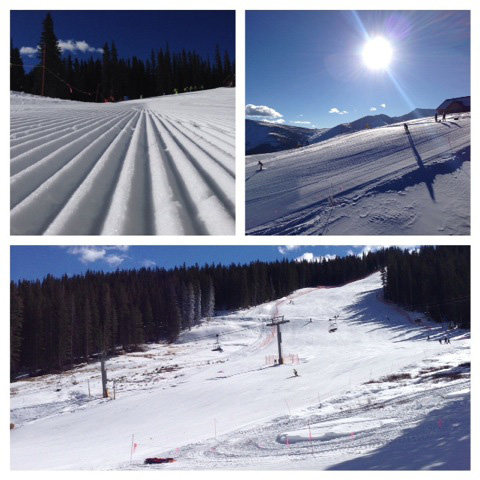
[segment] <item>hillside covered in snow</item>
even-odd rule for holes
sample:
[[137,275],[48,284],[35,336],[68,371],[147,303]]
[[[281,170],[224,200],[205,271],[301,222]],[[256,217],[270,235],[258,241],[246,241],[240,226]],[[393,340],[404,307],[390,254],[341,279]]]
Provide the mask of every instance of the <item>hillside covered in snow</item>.
[[245,147],[247,155],[276,152],[308,145],[310,142],[310,138],[314,135],[319,135],[329,129],[312,129],[295,126],[269,123],[256,121],[247,119],[245,126],[246,130],[245,135],[246,139],[246,143]]
[[[145,351],[122,355],[107,362],[110,391],[115,383],[115,399],[101,399],[99,362],[86,364],[66,373],[21,380],[11,384],[11,460],[12,470],[63,469],[130,469],[195,470],[201,469],[324,470],[420,470],[466,470],[470,468],[470,335],[468,331],[444,329],[445,325],[432,323],[419,314],[408,313],[383,301],[380,273],[337,288],[305,288],[281,299],[244,310],[218,316],[182,334],[177,343],[149,345]],[[276,365],[277,343],[276,329],[267,325],[275,316],[285,316],[281,332],[285,365]],[[157,466],[142,465],[145,457],[173,457],[176,462]],[[452,343],[439,343],[447,335]]]
[[297,148],[327,140],[336,136],[373,128],[435,115],[435,110],[431,109],[416,109],[403,116],[393,117],[383,114],[369,115],[348,123],[343,123],[330,128],[307,128],[289,125],[258,121],[246,119],[246,142],[245,147],[246,155],[250,155],[277,152],[289,149]]
[[235,234],[235,123],[234,114],[235,90],[230,87],[211,90],[115,103],[95,104],[45,98],[11,92],[11,129],[10,133],[11,157],[11,233],[28,235],[123,234],[190,235]]
[[[437,122],[431,117],[409,121],[409,134],[405,132],[403,122],[337,136],[303,148],[276,153],[249,156],[246,160],[246,234],[263,235],[321,235],[325,234],[344,235],[466,235],[470,233],[470,113],[447,116],[446,122]],[[259,171],[258,160],[264,163],[264,171]]]

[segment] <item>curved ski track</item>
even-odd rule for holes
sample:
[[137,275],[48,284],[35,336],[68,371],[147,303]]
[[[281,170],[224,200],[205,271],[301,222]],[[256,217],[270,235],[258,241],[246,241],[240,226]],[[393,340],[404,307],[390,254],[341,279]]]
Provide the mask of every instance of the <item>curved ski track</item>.
[[11,123],[11,233],[64,235],[81,234],[131,234],[184,235],[235,234],[235,152],[233,123],[203,114],[178,116],[161,112],[159,108],[149,109],[146,101],[142,104],[124,105],[80,105],[76,102],[66,110],[48,106],[40,109],[18,109],[12,112]]

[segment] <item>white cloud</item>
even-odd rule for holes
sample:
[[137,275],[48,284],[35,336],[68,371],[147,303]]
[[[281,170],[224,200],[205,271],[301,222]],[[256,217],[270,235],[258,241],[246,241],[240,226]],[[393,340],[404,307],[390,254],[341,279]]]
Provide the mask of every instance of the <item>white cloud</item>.
[[81,246],[79,247],[72,247],[67,250],[70,254],[77,256],[82,263],[91,263],[99,260],[105,257],[106,253],[106,249],[99,247],[85,247]]
[[307,252],[305,253],[299,257],[295,258],[295,261],[298,262],[306,261],[312,263],[318,263],[324,261],[329,261],[334,259],[338,257],[335,255],[328,254],[323,256],[317,256],[315,255],[311,252]]
[[380,107],[386,108],[386,104],[384,103],[379,105],[382,106]]
[[280,246],[278,247],[278,251],[283,255],[291,251],[299,250],[297,249],[301,248],[301,247],[297,245],[286,245],[284,246]]
[[345,110],[341,111],[337,108],[336,107],[332,107],[329,111],[328,113],[334,113],[342,115],[342,114],[346,114],[349,112]]
[[[372,246],[364,246],[361,251],[356,255],[360,257],[364,254],[368,254],[370,252],[374,252],[378,251],[382,249],[388,248],[392,246],[399,248],[403,250],[406,250],[412,253],[419,250],[419,247],[416,245],[376,245]],[[356,247],[359,248],[361,247]]]
[[262,105],[258,106],[252,104],[248,104],[245,108],[245,112],[246,116],[255,116],[275,118],[281,118],[284,116],[278,112],[274,109],[270,107]]
[[375,252],[385,247],[381,245],[378,245],[374,246],[364,246],[362,250],[356,255],[360,257],[363,256],[364,254],[368,254],[370,252]]
[[92,52],[103,53],[103,49],[90,46],[86,41],[82,40],[83,41],[67,40],[59,40],[58,43],[59,48],[64,52],[66,51],[68,52],[75,53],[78,51],[82,53],[90,53]]
[[372,107],[371,106],[370,111],[376,111],[377,110],[376,107]]
[[305,125],[309,125],[312,123],[308,121],[294,121],[291,123]]
[[20,49],[20,53],[21,55],[25,55],[29,57],[32,57],[36,55],[36,54],[39,50],[39,46],[35,47],[28,47],[22,46]]
[[146,259],[143,262],[143,267],[148,268],[152,268],[156,266],[156,262],[152,260]]
[[[261,118],[261,121],[264,122],[278,124],[284,124],[285,122],[286,121],[282,118],[278,119],[270,119],[266,117],[265,118]],[[259,119],[257,118],[256,118],[257,120]]]
[[116,255],[108,255],[106,256],[105,257],[105,261],[110,265],[114,267],[116,267],[120,265],[125,259],[125,257],[124,256]]
[[[84,53],[91,53],[95,52],[99,53],[103,53],[103,48],[98,48],[90,46],[86,41],[64,40],[58,40],[58,45],[62,52],[66,52],[75,53],[79,52]],[[34,47],[24,46],[20,48],[20,54],[25,56],[32,57],[36,55],[40,51],[40,46]]]
[[126,252],[129,250],[129,246],[127,245],[121,245],[117,246],[109,246],[103,247],[107,250],[117,250],[122,252]]
[[102,261],[113,267],[118,267],[127,257],[126,253],[129,247],[127,246],[77,246],[73,247],[69,247],[67,250],[68,253],[77,257],[81,263],[87,264]]

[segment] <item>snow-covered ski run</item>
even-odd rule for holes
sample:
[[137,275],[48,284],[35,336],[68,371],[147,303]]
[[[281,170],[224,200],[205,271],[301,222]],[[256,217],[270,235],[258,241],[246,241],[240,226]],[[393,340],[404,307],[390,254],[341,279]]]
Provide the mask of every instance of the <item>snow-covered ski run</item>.
[[11,93],[11,233],[63,235],[83,234],[122,235],[146,234],[169,235],[235,234],[235,171],[234,88],[221,89],[109,104],[84,103],[51,99],[15,93]]
[[[306,288],[276,301],[216,317],[182,334],[177,344],[148,346],[145,352],[130,353],[108,360],[107,368],[110,390],[115,379],[116,399],[102,399],[99,362],[81,366],[70,372],[17,381],[11,384],[11,420],[16,426],[11,432],[11,468],[15,470],[71,469],[129,470],[146,469],[181,470],[215,469],[232,470],[325,470],[330,469],[373,470],[468,470],[470,466],[470,332],[450,329],[383,302],[380,275],[376,274],[338,288]],[[285,365],[275,366],[273,359],[277,353],[277,339],[268,323],[277,314],[290,321],[281,327]],[[175,458],[174,464],[143,465],[148,457]],[[329,333],[329,320],[337,315],[337,332]],[[223,351],[214,351],[217,333]],[[452,343],[440,344],[438,340],[448,335]],[[300,376],[290,381],[295,368]],[[136,447],[132,452],[132,437]]]
[[[409,134],[405,133],[403,122],[335,137],[307,147],[275,153],[246,156],[246,234],[257,235],[419,235],[470,234],[470,113],[447,116],[446,122],[435,122],[433,117],[408,121]],[[261,176],[256,172],[259,159],[269,171]]]

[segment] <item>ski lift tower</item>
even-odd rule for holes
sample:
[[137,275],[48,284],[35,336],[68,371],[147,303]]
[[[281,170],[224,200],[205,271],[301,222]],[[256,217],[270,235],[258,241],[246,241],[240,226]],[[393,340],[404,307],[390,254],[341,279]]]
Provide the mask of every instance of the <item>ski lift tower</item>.
[[289,321],[284,319],[284,316],[278,316],[272,318],[271,323],[266,324],[266,326],[275,326],[277,329],[278,351],[278,365],[283,364],[283,361],[281,347],[281,341],[282,343],[281,336],[280,325],[282,324],[289,323]]

